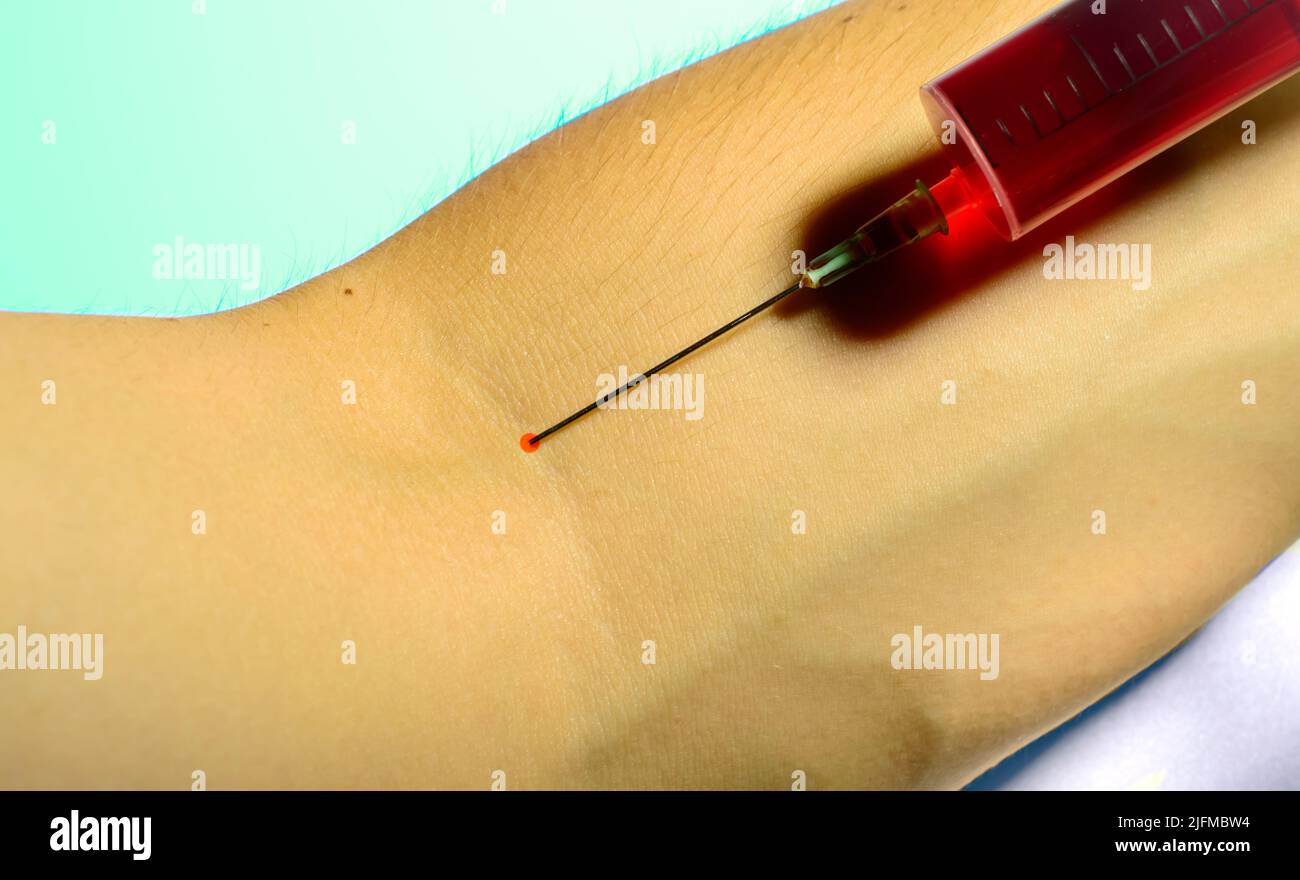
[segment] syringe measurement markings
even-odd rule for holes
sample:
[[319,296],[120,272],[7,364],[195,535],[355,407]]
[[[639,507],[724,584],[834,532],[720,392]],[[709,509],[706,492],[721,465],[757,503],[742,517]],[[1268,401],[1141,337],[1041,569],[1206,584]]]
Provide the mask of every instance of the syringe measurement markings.
[[1068,120],[1064,115],[1057,105],[1050,92],[1046,89],[1043,89],[1043,95],[1060,120],[1062,125],[1066,124]]
[[1067,74],[1066,79],[1085,110],[1085,112],[1091,109],[1091,108],[1078,86],[1073,79],[1072,76]]
[[[1203,37],[1197,42],[1184,47],[1165,18],[1158,20],[1175,48],[1176,54],[1161,62],[1143,33],[1137,31],[1136,38],[1153,62],[1153,68],[1138,76],[1117,44],[1113,44],[1116,56],[1132,80],[1116,90],[1111,87],[1092,56],[1075,35],[1069,35],[1071,40],[1106,91],[1106,95],[1095,106],[1089,103],[1071,74],[1064,77],[1084,109],[1084,113],[1066,119],[1045,89],[1044,95],[1063,121],[1063,125],[1045,134],[1038,127],[1032,116],[1023,104],[1018,106],[1041,140],[1062,130],[1067,124],[1080,118],[1120,92],[1126,91],[1185,55],[1191,50],[1199,47],[1272,4],[1278,0],[1265,0],[1261,6],[1254,6],[1247,0],[1243,0],[1249,11],[1236,21],[1229,18],[1218,0],[1210,0],[1224,20],[1226,27],[1207,33],[1191,9],[1185,6],[1189,19]],[[995,123],[1013,146],[1020,146],[1002,119],[996,116]]]
[[1155,66],[1155,69],[1159,69],[1161,64],[1150,45],[1142,33],[1138,32],[1136,37],[1152,61]]
[[1137,82],[1137,77],[1117,43],[1113,45],[1114,53],[1130,77],[1133,84]]
[[1183,49],[1177,37],[1166,19],[1162,18],[1160,22],[1169,37],[1173,43],[1179,56],[1183,55]]
[[1080,42],[1076,36],[1071,35],[1070,39],[1082,54],[1107,93],[1107,98],[1115,93],[1108,84],[1099,67],[1090,54]]
[[1040,141],[1043,136],[1031,114],[1024,104],[1020,104],[1019,108],[1027,120],[1037,136]]

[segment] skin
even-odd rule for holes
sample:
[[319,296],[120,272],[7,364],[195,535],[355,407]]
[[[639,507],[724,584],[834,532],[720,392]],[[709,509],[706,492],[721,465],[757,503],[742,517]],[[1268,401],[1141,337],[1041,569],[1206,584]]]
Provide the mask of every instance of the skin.
[[[851,3],[652,83],[521,150],[369,253],[291,291],[234,312],[187,320],[0,315],[1,631],[105,633],[105,677],[91,684],[72,672],[0,673],[0,784],[22,788],[186,788],[200,768],[212,788],[485,788],[504,769],[510,787],[788,787],[799,769],[812,787],[955,787],[1091,703],[1178,644],[1300,532],[1300,314],[1293,299],[1300,254],[1284,188],[1297,178],[1300,82],[1285,83],[1020,243],[953,235],[758,320],[680,365],[707,378],[703,419],[656,411],[597,412],[527,456],[516,443],[594,397],[597,373],[651,364],[789,283],[791,249],[826,247],[942,165],[915,88],[1048,7],[1048,3]],[[1084,241],[1152,243],[1153,286],[1044,280],[1042,246],[1069,233]],[[892,669],[890,637],[920,624],[928,632],[1000,634],[1000,675]],[[1259,144],[1240,145],[1240,119],[1257,120]],[[57,381],[57,406],[41,406],[42,380]],[[943,381],[956,381],[957,405],[939,404]],[[1258,384],[1258,404],[1241,404],[1244,379]],[[340,662],[342,640],[356,642],[357,664]],[[341,403],[343,380],[356,382],[357,405]],[[193,510],[205,511],[207,534],[191,533]],[[506,252],[506,274],[490,272],[494,250]],[[1096,509],[1107,513],[1106,535],[1092,533]],[[642,143],[643,120],[655,121],[656,143]],[[792,533],[794,510],[806,514],[807,534]],[[492,533],[494,510],[506,513],[506,534]],[[656,664],[643,664],[643,641],[655,641]]]

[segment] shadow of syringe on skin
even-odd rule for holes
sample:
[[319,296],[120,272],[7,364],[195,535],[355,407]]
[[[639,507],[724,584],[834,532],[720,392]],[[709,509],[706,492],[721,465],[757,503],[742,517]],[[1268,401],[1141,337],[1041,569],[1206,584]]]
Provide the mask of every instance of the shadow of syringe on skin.
[[[822,309],[835,329],[853,338],[866,340],[892,337],[978,290],[983,284],[1011,271],[1040,271],[1046,244],[1103,227],[1105,218],[1123,209],[1160,199],[1161,194],[1221,161],[1251,161],[1241,141],[1241,120],[1254,119],[1260,131],[1279,133],[1287,119],[1300,112],[1300,79],[1300,75],[1263,94],[1180,144],[1160,154],[1017,241],[1008,243],[973,209],[952,219],[948,236],[936,234],[857,271],[822,291],[806,291],[781,303],[774,311],[785,318],[813,309]],[[807,220],[800,241],[810,259],[842,241],[861,225],[913,189],[917,179],[931,186],[948,175],[949,163],[937,150],[923,159],[899,167],[835,197]],[[1187,217],[1184,222],[1195,225],[1196,217]]]

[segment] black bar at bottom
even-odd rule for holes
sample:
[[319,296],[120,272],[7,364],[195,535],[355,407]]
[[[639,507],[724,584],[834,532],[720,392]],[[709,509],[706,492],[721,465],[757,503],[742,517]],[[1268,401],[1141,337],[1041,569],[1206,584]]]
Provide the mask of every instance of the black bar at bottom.
[[[827,793],[823,792],[723,793],[540,793],[511,791],[462,793],[404,792],[313,792],[0,793],[0,856],[8,874],[17,863],[36,861],[44,868],[163,865],[183,867],[314,865],[336,870],[346,865],[490,868],[564,866],[643,875],[656,866],[668,870],[717,864],[732,869],[755,862],[768,870],[785,863],[828,871],[843,859],[863,870],[907,857],[925,872],[935,864],[1032,864],[1045,867],[1079,860],[1159,860],[1212,859],[1215,864],[1256,855],[1286,858],[1294,853],[1296,792]],[[76,850],[69,836],[76,821]]]

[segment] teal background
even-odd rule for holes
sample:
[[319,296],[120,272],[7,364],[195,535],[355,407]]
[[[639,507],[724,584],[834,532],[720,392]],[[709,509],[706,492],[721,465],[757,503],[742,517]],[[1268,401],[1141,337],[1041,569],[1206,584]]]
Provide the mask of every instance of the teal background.
[[[171,316],[207,313],[256,301],[341,264],[379,242],[509,153],[564,122],[655,77],[834,4],[834,0],[507,0],[503,8],[491,0],[206,0],[199,16],[191,0],[5,0],[0,5],[0,268],[0,310]],[[152,248],[180,236],[191,242],[259,244],[262,285],[251,292],[232,282],[155,280]],[[1007,787],[1036,763],[1097,737],[1083,722],[1064,727],[971,784],[973,788]],[[1132,732],[1102,760],[1087,755],[1082,768],[1129,766],[1113,756],[1132,752]],[[1288,775],[1269,769],[1272,786],[1300,786],[1300,762],[1290,761]],[[1147,674],[1090,712],[1098,717],[1152,677]],[[1256,728],[1276,727],[1278,697],[1267,697]],[[1209,703],[1186,729],[1208,729],[1217,713]],[[1174,776],[1175,783],[1212,786],[1222,778]],[[1243,761],[1201,756],[1200,767],[1236,766]],[[356,144],[342,143],[344,121],[356,122]],[[1156,669],[1163,676],[1180,667],[1177,652]],[[44,121],[55,123],[56,143],[42,143]],[[1184,688],[1193,697],[1208,690],[1202,677]],[[1295,752],[1269,749],[1253,738],[1249,744],[1266,756]],[[1117,775],[1101,782],[1122,787],[1132,780]],[[1264,619],[1289,621],[1296,615],[1274,612]],[[1276,731],[1294,743],[1296,725]],[[1294,644],[1293,634],[1268,644]],[[1238,706],[1237,720],[1254,718]]]
[[[566,121],[657,76],[834,4],[826,0],[373,0],[6,0],[0,13],[0,125],[5,185],[0,203],[0,309],[161,316],[204,314],[262,299],[349,260],[388,236],[509,153]],[[180,235],[188,242],[258,244],[261,252],[260,287],[248,292],[235,280],[155,280],[153,248]],[[342,143],[346,120],[355,122],[356,144]],[[42,143],[46,120],[54,122],[55,143]]]

